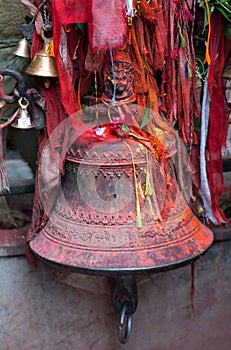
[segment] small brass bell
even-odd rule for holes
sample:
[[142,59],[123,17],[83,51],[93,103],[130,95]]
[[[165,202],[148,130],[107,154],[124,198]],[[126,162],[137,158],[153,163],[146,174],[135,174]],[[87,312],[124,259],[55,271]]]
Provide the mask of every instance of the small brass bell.
[[18,102],[20,109],[17,120],[12,124],[11,124],[14,128],[23,129],[30,129],[35,127],[31,122],[30,116],[28,112],[27,107],[29,106],[29,102],[25,97],[21,97]]
[[56,64],[55,58],[50,56],[48,52],[48,48],[51,42],[51,39],[44,36],[44,33],[42,33],[42,37],[44,41],[43,49],[38,52],[37,52],[28,68],[27,67],[26,73],[30,74],[31,75],[43,77],[58,77],[58,72]]
[[15,48],[13,49],[12,54],[16,55],[16,56],[28,58],[29,56],[29,45],[27,40],[25,39],[27,38],[24,38],[20,40],[17,44]]

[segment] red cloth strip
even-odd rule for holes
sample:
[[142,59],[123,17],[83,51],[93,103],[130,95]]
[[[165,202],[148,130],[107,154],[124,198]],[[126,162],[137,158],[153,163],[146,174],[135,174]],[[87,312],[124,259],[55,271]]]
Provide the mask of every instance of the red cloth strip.
[[126,42],[127,38],[127,27],[125,9],[121,1],[121,0],[114,1],[110,0],[89,0],[91,11],[91,18],[89,22],[89,39],[92,46],[93,50],[104,50],[112,48],[120,48],[124,46]]
[[210,98],[210,119],[208,135],[208,142],[207,146],[209,154],[208,165],[208,177],[211,195],[212,207],[213,212],[219,224],[221,223],[222,219],[226,221],[226,219],[222,211],[219,206],[220,197],[224,189],[224,182],[222,168],[222,146],[224,138],[223,130],[227,130],[225,123],[227,123],[227,119],[225,107],[225,101],[223,93],[222,80],[222,73],[224,66],[224,20],[222,15],[218,11],[214,11],[211,20],[210,54],[211,62],[208,77],[208,83]]
[[54,2],[57,12],[58,15],[62,24],[65,25],[73,23],[79,23],[88,22],[89,18],[88,7],[89,9],[89,0],[83,0],[79,1],[71,0],[54,0]]

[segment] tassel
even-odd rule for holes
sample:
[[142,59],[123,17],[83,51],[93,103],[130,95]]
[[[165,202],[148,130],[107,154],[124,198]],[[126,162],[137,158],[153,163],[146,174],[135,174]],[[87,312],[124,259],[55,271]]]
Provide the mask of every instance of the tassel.
[[136,224],[138,229],[142,228],[142,221],[140,208],[139,201],[136,201]]
[[210,65],[210,61],[209,48],[210,36],[211,32],[210,15],[210,11],[207,0],[204,0],[207,12],[208,29],[208,35],[206,45],[206,49],[204,63],[208,63],[206,64]]
[[152,194],[153,194],[151,185],[150,180],[150,175],[148,170],[147,169],[146,177],[145,192],[145,196],[152,196]]
[[152,196],[153,193],[150,180],[150,175],[148,163],[148,152],[146,149],[146,165],[147,163],[146,172],[146,177],[145,192],[145,196]]
[[147,198],[150,210],[154,220],[160,219],[159,218],[155,212],[154,212],[150,196],[147,196]]
[[182,32],[182,30],[179,20],[177,23],[177,26],[179,33],[181,41],[181,44],[182,48],[186,47],[186,42]]
[[[147,166],[147,168],[148,179],[146,176],[146,188],[145,195],[147,192],[147,198],[151,212],[153,216],[154,220],[158,220],[162,221],[162,218],[159,206],[157,199],[154,185],[153,180],[153,176],[151,182],[150,173],[151,173]],[[146,154],[147,164],[148,166],[148,151],[146,151]]]
[[191,70],[189,61],[187,55],[186,57],[186,77],[191,78],[192,78],[193,75]]
[[55,57],[54,46],[53,38],[51,42],[49,45],[46,50],[46,53],[50,55],[51,57]]
[[144,199],[145,199],[145,193],[144,195],[143,190],[140,182],[139,185],[138,185],[141,198]]
[[[150,174],[150,170],[148,166],[148,152],[146,149],[146,160],[147,164],[146,173],[145,195],[147,199],[150,209],[152,215],[155,221],[157,219],[161,221],[162,220],[159,208],[157,201],[156,194],[154,190],[153,192],[153,187],[151,183]],[[151,197],[152,195],[153,205],[152,204]],[[154,209],[153,211],[153,206],[154,204]]]
[[141,212],[139,200],[138,188],[139,186],[137,182],[136,174],[136,170],[135,166],[134,159],[131,147],[129,145],[125,140],[124,143],[127,147],[129,150],[131,155],[133,168],[134,184],[135,189],[136,205],[136,224],[138,229],[142,228],[142,223]]

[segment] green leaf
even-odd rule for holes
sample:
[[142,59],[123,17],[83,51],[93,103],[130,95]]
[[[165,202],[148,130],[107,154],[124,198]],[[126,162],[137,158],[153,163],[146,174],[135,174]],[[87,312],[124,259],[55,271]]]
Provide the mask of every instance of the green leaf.
[[150,109],[147,107],[146,107],[142,116],[142,120],[141,127],[139,128],[143,129],[148,123],[150,119]]
[[128,133],[130,130],[129,126],[125,125],[127,124],[122,124],[121,128],[122,128],[123,131]]
[[194,121],[194,130],[199,131],[201,130],[200,119],[199,118],[195,118]]

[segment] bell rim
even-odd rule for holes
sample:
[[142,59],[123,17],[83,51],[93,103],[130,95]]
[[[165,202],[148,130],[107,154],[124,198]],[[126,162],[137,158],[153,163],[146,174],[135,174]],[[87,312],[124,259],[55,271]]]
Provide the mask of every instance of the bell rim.
[[42,257],[33,251],[34,255],[41,261],[47,265],[54,268],[58,269],[60,271],[65,271],[87,275],[92,276],[103,276],[107,277],[121,275],[132,275],[151,274],[165,272],[170,271],[187,266],[194,262],[198,260],[206,254],[213,242],[202,252],[188,259],[184,259],[180,261],[171,264],[152,267],[146,268],[148,267],[142,268],[143,267],[131,268],[105,268],[77,267],[71,265],[67,265],[46,259],[45,257]]
[[[90,257],[90,250],[87,251],[63,246],[62,248],[59,243],[52,242],[45,234],[43,230],[39,232],[37,236],[32,239],[29,243],[31,249],[36,256],[48,264],[75,272],[86,273],[92,275],[111,275],[124,273],[127,274],[152,273],[177,268],[186,265],[202,256],[209,248],[213,242],[213,234],[211,230],[200,222],[196,217],[194,217],[198,222],[199,226],[199,230],[189,239],[182,240],[181,249],[186,251],[179,259],[170,254],[176,246],[169,247],[162,247],[162,249],[153,248],[149,250],[149,248],[130,251],[115,252],[116,256],[113,258],[116,263],[114,267],[107,265],[112,257],[112,251],[107,251],[103,250],[95,252],[95,250]],[[134,259],[137,259],[136,266],[131,266],[130,262]],[[163,260],[157,258],[161,255],[163,250],[165,256]],[[71,264],[67,259],[73,254],[75,260],[72,259]],[[127,262],[126,264],[122,263],[124,256],[126,262],[126,254],[128,254]],[[60,253],[63,247],[63,249],[64,255]],[[97,261],[93,264],[91,259]],[[144,257],[145,264],[143,263],[142,257]],[[103,260],[104,264],[99,261]]]

